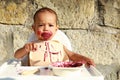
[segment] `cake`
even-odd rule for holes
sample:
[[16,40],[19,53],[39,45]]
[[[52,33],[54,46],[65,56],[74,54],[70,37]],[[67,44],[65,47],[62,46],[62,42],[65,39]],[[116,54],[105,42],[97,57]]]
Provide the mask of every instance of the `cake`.
[[37,42],[35,43],[37,48],[36,51],[31,51],[29,55],[29,59],[31,67],[32,66],[47,66],[52,63],[55,62],[60,61],[64,61],[68,60],[68,58],[64,50],[64,48],[63,44],[59,43],[61,42],[55,41],[40,41],[42,42]]

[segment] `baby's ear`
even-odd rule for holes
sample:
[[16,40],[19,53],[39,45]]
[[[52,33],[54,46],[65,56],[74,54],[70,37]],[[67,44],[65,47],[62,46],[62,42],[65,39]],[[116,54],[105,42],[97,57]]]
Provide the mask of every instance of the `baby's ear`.
[[35,32],[35,25],[32,25],[32,28]]
[[59,27],[59,25],[57,25],[57,30]]

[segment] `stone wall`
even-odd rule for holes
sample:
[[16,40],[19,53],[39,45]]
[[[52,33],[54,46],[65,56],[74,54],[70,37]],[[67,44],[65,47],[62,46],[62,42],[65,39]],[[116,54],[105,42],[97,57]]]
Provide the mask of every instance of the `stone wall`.
[[[42,7],[49,7],[56,11],[58,15],[59,21],[59,25],[61,30],[64,31],[69,38],[72,44],[73,50],[73,51],[92,58],[95,62],[97,64],[103,65],[107,65],[109,66],[113,64],[117,64],[117,66],[120,66],[120,15],[120,0],[0,0],[0,57],[1,55],[0,62],[1,65],[4,62],[9,59],[14,58],[13,55],[16,49],[17,49],[23,46],[26,42],[28,38],[32,31],[31,26],[33,22],[32,17],[36,10]],[[117,70],[114,74],[118,75],[118,74]]]

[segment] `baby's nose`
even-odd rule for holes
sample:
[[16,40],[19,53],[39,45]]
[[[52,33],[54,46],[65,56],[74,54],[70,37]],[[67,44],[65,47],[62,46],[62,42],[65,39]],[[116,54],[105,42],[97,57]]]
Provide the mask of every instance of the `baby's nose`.
[[49,26],[47,25],[45,25],[44,29],[45,31],[49,29]]

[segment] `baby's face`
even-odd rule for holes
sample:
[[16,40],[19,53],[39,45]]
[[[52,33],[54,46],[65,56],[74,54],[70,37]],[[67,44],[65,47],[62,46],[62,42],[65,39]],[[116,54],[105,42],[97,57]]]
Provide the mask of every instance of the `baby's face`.
[[57,25],[56,20],[56,16],[52,13],[45,11],[47,12],[42,12],[38,14],[34,22],[34,24],[33,28],[35,33],[39,40],[48,40],[52,39],[52,38],[55,34],[58,28]]

